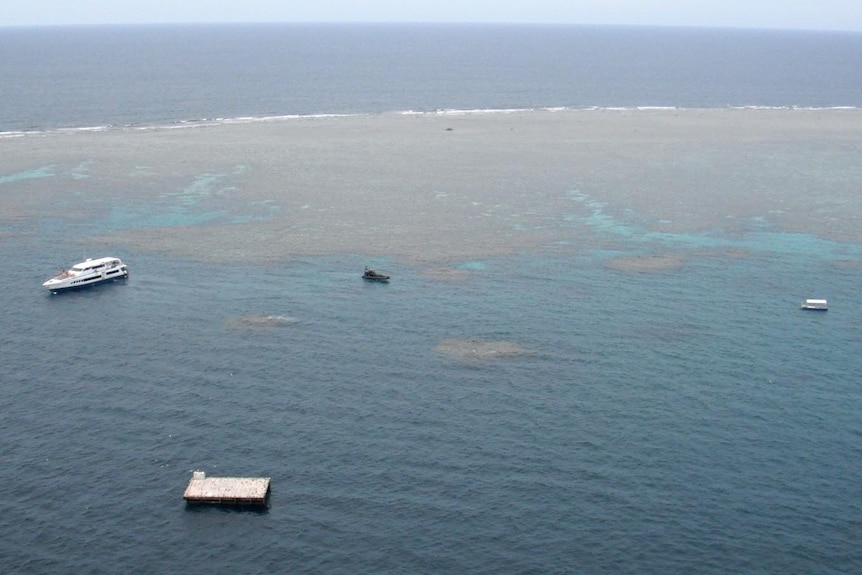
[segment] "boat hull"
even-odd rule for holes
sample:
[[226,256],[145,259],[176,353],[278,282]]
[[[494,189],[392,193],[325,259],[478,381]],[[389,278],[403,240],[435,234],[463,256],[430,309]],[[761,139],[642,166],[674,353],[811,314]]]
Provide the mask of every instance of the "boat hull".
[[95,286],[113,282],[126,280],[128,277],[128,271],[122,274],[104,278],[92,278],[73,285],[69,284],[63,285],[45,285],[45,287],[53,293],[69,292],[86,289]]
[[390,278],[390,276],[376,272],[376,271],[366,266],[362,278],[368,281],[387,282]]

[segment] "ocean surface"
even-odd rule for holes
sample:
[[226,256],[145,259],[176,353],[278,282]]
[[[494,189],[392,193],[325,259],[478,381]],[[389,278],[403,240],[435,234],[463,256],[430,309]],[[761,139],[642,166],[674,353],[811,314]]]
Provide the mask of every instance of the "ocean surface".
[[615,28],[556,26],[404,25],[261,25],[257,26],[197,26],[41,28],[8,28],[0,30],[0,132],[76,127],[141,125],[262,116],[482,109],[674,106],[683,107],[772,106],[821,107],[862,106],[862,37],[853,33],[696,29]]
[[[239,122],[341,115],[373,118],[394,111],[436,116],[466,111],[504,117],[512,110],[786,109],[827,114],[853,113],[862,103],[862,34],[544,26],[295,25],[0,29],[0,146],[7,156],[0,174],[0,309],[0,555],[5,573],[862,573],[862,242],[828,232],[862,216],[858,200],[860,138],[836,140],[824,161],[804,163],[815,145],[788,139],[737,169],[723,186],[745,190],[727,201],[733,214],[750,194],[774,195],[783,208],[817,190],[812,210],[785,221],[780,209],[759,211],[733,232],[708,224],[670,229],[664,213],[684,221],[687,208],[659,193],[650,207],[626,187],[636,180],[658,190],[679,185],[677,169],[643,173],[626,164],[585,168],[584,188],[534,191],[550,168],[540,155],[524,156],[517,170],[493,181],[502,197],[511,188],[530,198],[550,240],[511,251],[422,263],[356,242],[353,248],[263,261],[216,258],[236,241],[208,203],[218,191],[192,151],[163,165],[141,165],[114,179],[102,163],[135,166],[157,136],[179,126],[200,139]],[[181,495],[194,469],[212,475],[272,477],[271,505],[264,511],[187,507]],[[39,286],[60,268],[102,254],[123,257],[132,272],[127,281],[56,296]],[[691,179],[741,147],[730,135],[711,147],[694,148],[680,169]],[[274,218],[263,201],[252,214],[221,206],[247,238]],[[75,134],[118,142],[110,159],[76,157]],[[787,183],[770,166],[798,165],[788,179],[805,183],[785,199],[769,182]],[[387,160],[408,195],[412,167],[395,154]],[[128,183],[144,179],[168,190],[157,203]],[[359,278],[365,264],[393,276],[388,284],[367,284]],[[829,298],[829,312],[802,312],[798,304],[807,297]],[[308,234],[347,234],[344,216],[330,227],[310,228]],[[135,235],[145,227],[165,237],[156,249]],[[257,175],[265,185],[290,186],[291,177]],[[179,173],[193,183],[173,194]],[[198,243],[170,239],[192,231]],[[701,203],[694,185],[688,193],[692,206]],[[248,151],[256,142],[229,143]]]

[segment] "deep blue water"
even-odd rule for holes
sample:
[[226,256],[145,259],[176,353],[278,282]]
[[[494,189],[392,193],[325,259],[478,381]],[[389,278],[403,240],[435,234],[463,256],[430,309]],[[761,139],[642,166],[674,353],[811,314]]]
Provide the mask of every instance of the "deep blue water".
[[[4,223],[0,246],[2,327],[0,331],[0,556],[8,573],[850,573],[862,570],[862,455],[860,327],[860,249],[800,234],[783,243],[767,230],[717,242],[746,257],[689,256],[698,237],[664,237],[662,251],[686,253],[683,268],[653,273],[625,272],[604,265],[619,254],[595,246],[643,245],[646,236],[598,229],[583,249],[457,263],[467,279],[440,281],[396,261],[346,253],[270,265],[216,265],[146,253],[118,253],[132,268],[128,282],[53,297],[40,287],[61,256],[79,249],[66,243],[68,227],[31,215]],[[564,28],[327,27],[0,30],[0,62],[3,130],[179,122],[204,118],[410,109],[584,106],[859,106],[860,36],[832,34]],[[273,477],[272,505],[263,513],[186,508],[181,496],[194,468],[216,475],[264,475]],[[526,352],[512,357],[462,360],[437,351],[441,341],[460,338],[518,343]],[[394,276],[389,285],[364,284],[358,276],[369,262]],[[801,312],[804,297],[828,297],[828,313]],[[81,236],[103,233],[108,221],[73,224]],[[243,326],[242,317],[276,316],[275,326]],[[573,238],[585,233],[589,223],[572,221]]]
[[[279,266],[222,268],[137,255],[129,282],[55,297],[37,290],[39,268],[15,271],[4,281],[3,384],[3,555],[16,572],[214,571],[219,572],[727,572],[849,572],[858,566],[860,425],[859,270],[838,272],[827,263],[765,254],[730,264],[718,258],[696,261],[685,272],[635,276],[601,267],[591,256],[488,262],[482,274],[458,284],[429,280],[391,264],[391,285],[363,284],[346,256]],[[180,496],[192,469],[273,477],[273,497],[266,514],[185,509]],[[435,352],[439,340],[463,336],[520,342],[533,353],[499,361],[458,361]],[[785,289],[806,277],[827,277],[832,309],[823,314],[798,311],[798,295]],[[260,312],[290,319],[285,326],[234,328],[229,318]]]
[[828,107],[862,105],[862,34],[813,32],[556,26],[418,25],[307,25],[0,28],[0,131],[38,130],[62,127],[157,124],[205,119],[294,114],[361,113],[412,110],[560,107],[672,106],[685,107],[768,106]]

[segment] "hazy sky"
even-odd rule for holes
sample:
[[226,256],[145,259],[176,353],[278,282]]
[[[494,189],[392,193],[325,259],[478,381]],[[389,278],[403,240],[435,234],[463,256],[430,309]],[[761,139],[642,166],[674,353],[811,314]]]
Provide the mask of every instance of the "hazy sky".
[[0,0],[0,26],[125,23],[245,22],[506,22],[739,27],[862,31],[862,0]]

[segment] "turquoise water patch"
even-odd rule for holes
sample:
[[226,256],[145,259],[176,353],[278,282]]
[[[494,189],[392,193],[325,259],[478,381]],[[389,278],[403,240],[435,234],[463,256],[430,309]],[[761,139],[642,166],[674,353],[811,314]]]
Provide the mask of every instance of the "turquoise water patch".
[[201,205],[209,202],[233,188],[218,188],[217,186],[225,176],[214,174],[203,174],[195,178],[191,185],[173,192],[162,194],[157,202],[136,207],[116,206],[112,208],[108,221],[109,229],[133,229],[159,227],[174,227],[199,225],[213,222],[227,217],[229,210],[223,207],[205,206]]
[[[164,227],[178,227],[211,224],[238,224],[270,220],[281,210],[280,206],[272,200],[263,200],[248,202],[235,202],[232,197],[233,193],[239,191],[237,187],[223,184],[228,176],[221,174],[202,174],[195,177],[189,185],[173,191],[163,193],[154,201],[143,204],[113,206],[107,224],[112,230]],[[237,174],[246,171],[245,166],[238,166],[232,173]]]
[[143,213],[147,210],[138,211],[121,207],[114,207],[108,219],[108,224],[111,230],[124,229],[134,229],[160,227],[175,227],[199,225],[213,222],[226,217],[226,211],[217,211],[198,213],[190,213],[185,210],[174,208],[171,212],[159,213]]
[[0,184],[4,184],[36,179],[55,177],[54,164],[36,169],[0,176]]
[[[835,258],[862,257],[862,246],[823,239],[813,234],[775,231],[767,218],[760,216],[749,218],[747,227],[750,231],[732,234],[719,229],[701,233],[681,233],[656,231],[614,216],[605,211],[606,204],[596,200],[581,192],[574,191],[569,194],[571,198],[585,206],[589,212],[585,215],[571,214],[564,216],[565,221],[585,225],[597,233],[623,240],[629,245],[638,245],[642,247],[659,246],[664,249],[707,250],[713,249],[754,251]],[[635,220],[637,215],[630,208],[626,213]]]
[[283,209],[273,200],[261,200],[252,202],[249,205],[253,213],[242,215],[236,215],[230,219],[230,223],[234,224],[238,224],[267,221],[271,220]]
[[750,232],[741,237],[738,241],[733,242],[733,247],[745,248],[750,250],[767,251],[796,255],[814,256],[829,259],[841,259],[851,257],[862,257],[862,247],[856,244],[844,243],[823,239],[811,234],[787,232]]
[[96,161],[92,160],[87,160],[79,164],[71,170],[71,175],[73,179],[78,180],[87,179],[91,177],[89,173],[89,167]]
[[224,179],[224,175],[212,174],[204,174],[196,177],[191,185],[175,192],[166,193],[163,197],[177,201],[180,205],[187,206],[193,206],[201,201],[237,188],[229,187],[218,189],[214,188],[220,181]]
[[480,271],[486,269],[486,263],[479,261],[469,261],[465,262],[458,266],[459,269],[463,269],[473,271]]
[[132,177],[141,177],[152,176],[156,174],[152,167],[148,166],[135,166],[130,175]]
[[646,230],[626,223],[605,212],[606,204],[595,199],[584,193],[577,191],[573,191],[568,194],[570,198],[584,206],[589,213],[585,216],[572,214],[563,217],[566,221],[583,223],[596,231],[623,237],[628,240],[649,241],[645,234]]

